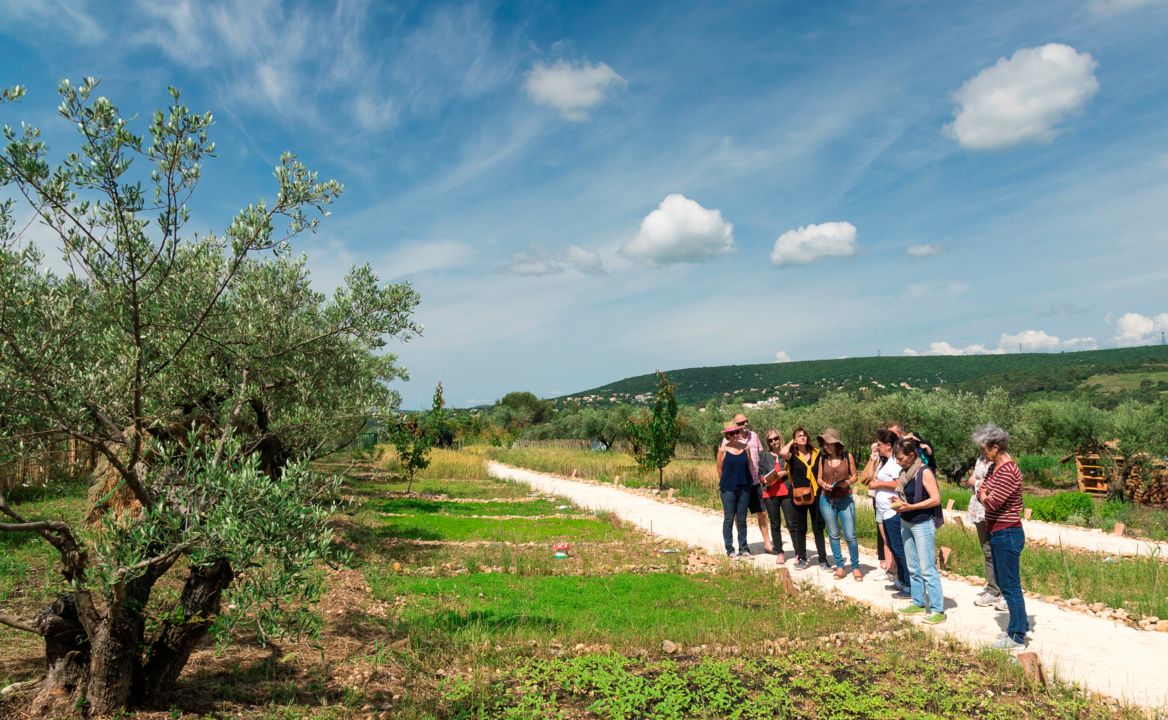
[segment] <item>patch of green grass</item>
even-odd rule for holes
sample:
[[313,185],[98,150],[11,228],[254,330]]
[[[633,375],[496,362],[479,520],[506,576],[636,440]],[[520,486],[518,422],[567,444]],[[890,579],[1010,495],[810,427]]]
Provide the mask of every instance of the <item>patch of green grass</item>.
[[645,574],[617,574],[595,577],[558,576],[524,577],[499,573],[481,573],[441,578],[421,577],[371,572],[370,581],[375,597],[383,600],[406,597],[407,603],[392,629],[396,635],[409,636],[414,646],[451,649],[490,642],[536,640],[543,642],[553,636],[563,642],[600,642],[628,648],[651,647],[666,639],[684,643],[748,643],[766,638],[808,638],[845,629],[853,632],[878,626],[879,620],[855,604],[834,605],[815,595],[780,596],[772,577],[748,572],[707,575]]
[[[9,609],[18,608],[26,610],[48,602],[62,588],[60,575],[56,572],[57,562],[57,551],[36,533],[18,532],[0,532],[0,601]],[[83,518],[86,506],[86,486],[80,482],[69,481],[53,483],[45,487],[19,488],[9,494],[8,503],[29,521],[45,519],[63,520],[77,526]]]
[[377,534],[382,537],[421,540],[461,541],[468,540],[481,540],[511,542],[533,542],[560,539],[582,541],[610,541],[628,537],[630,531],[598,520],[566,518],[502,519],[457,517],[451,516],[434,515],[424,516],[387,517]]
[[1093,386],[1104,392],[1119,392],[1129,390],[1137,390],[1149,386],[1156,386],[1161,382],[1168,383],[1168,370],[1154,370],[1150,371],[1100,374],[1093,375],[1084,380],[1080,387],[1087,389]]
[[482,502],[453,502],[410,497],[408,498],[395,498],[371,502],[372,507],[380,512],[395,514],[434,514],[460,516],[533,516],[575,514],[580,511],[565,503],[541,499],[523,502],[488,501]]

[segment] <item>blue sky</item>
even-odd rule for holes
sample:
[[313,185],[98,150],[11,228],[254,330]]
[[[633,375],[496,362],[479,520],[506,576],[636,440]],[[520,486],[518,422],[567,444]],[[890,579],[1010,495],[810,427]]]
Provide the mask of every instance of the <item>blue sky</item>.
[[1163,0],[1075,0],[1066,2],[608,3],[126,2],[0,1],[0,83],[27,85],[30,94],[2,120],[39,123],[51,145],[67,148],[72,131],[54,119],[55,85],[63,77],[99,76],[103,93],[141,117],[166,102],[165,86],[178,85],[192,109],[213,111],[220,158],[208,163],[193,208],[197,227],[221,231],[241,206],[272,192],[271,168],[285,148],[347,190],[317,235],[300,241],[319,289],[332,289],[352,263],[369,262],[385,280],[409,280],[421,293],[424,337],[393,347],[412,376],[401,388],[407,407],[425,406],[440,379],[453,405],[488,404],[512,389],[553,396],[662,368],[872,355],[1066,350],[1158,342],[1168,320],[1168,79],[1168,3]]

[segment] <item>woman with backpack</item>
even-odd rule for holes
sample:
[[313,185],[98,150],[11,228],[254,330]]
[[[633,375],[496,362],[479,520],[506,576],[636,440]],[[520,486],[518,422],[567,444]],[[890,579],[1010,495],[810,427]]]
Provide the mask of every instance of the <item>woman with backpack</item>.
[[835,579],[842,579],[846,574],[841,546],[841,533],[847,545],[852,577],[857,581],[863,581],[863,575],[859,569],[859,554],[856,533],[856,512],[852,489],[857,477],[854,456],[846,450],[835,429],[825,429],[817,438],[821,449],[815,474],[822,490],[818,501],[820,512],[826,527],[836,568],[834,574]]
[[806,543],[807,519],[809,514],[820,566],[828,569],[824,532],[825,524],[818,505],[819,487],[815,471],[820,452],[809,442],[809,435],[803,427],[796,427],[792,434],[792,440],[782,447],[778,455],[786,462],[794,512],[795,525],[791,530],[797,558],[796,569],[806,569],[810,564],[807,559]]
[[901,531],[910,580],[911,603],[898,611],[904,615],[925,615],[923,623],[938,624],[945,621],[944,601],[936,555],[935,533],[938,526],[936,520],[940,512],[940,495],[936,477],[921,458],[919,442],[911,439],[902,439],[893,451],[902,471],[898,482],[899,490],[891,506],[901,517]]

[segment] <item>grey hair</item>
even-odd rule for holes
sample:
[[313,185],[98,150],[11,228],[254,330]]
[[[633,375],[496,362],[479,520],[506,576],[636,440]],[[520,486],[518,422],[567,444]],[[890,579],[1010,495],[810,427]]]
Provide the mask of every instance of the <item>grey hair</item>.
[[973,430],[972,437],[973,441],[980,447],[995,447],[1002,451],[1006,451],[1009,443],[1009,433],[993,423],[987,423]]

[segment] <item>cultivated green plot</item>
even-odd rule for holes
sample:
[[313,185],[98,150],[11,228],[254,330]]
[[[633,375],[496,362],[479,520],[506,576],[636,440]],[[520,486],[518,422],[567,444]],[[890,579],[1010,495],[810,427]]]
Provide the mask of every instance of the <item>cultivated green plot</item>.
[[523,502],[490,501],[478,502],[455,502],[417,498],[393,498],[372,503],[375,509],[384,513],[396,514],[427,515],[431,514],[461,516],[530,516],[578,514],[579,510],[563,502],[555,502],[544,499],[539,499]]
[[507,637],[512,640],[554,636],[564,642],[601,642],[629,648],[657,646],[664,639],[687,643],[748,643],[755,637],[787,638],[810,637],[844,628],[854,631],[876,628],[881,621],[854,605],[836,606],[808,596],[782,597],[770,577],[742,572],[716,575],[624,574],[590,577],[521,577],[496,573],[433,578],[381,575],[372,585],[375,596],[410,598],[395,631],[423,643],[448,643],[453,646]]
[[[530,495],[530,489],[525,486],[503,482],[489,478],[477,479],[436,479],[423,477],[415,480],[412,491],[412,496],[445,496],[451,498],[484,499],[496,499],[526,497]],[[381,482],[362,485],[355,489],[356,493],[366,497],[387,496],[396,493],[405,493],[406,481],[397,482]]]
[[798,650],[764,658],[701,658],[649,660],[612,653],[525,661],[502,680],[483,687],[457,681],[447,682],[442,717],[572,718],[654,718],[660,720],[695,718],[822,718],[931,719],[970,717],[1006,720],[1021,717],[1072,718],[1110,718],[1124,715],[1139,716],[1094,705],[1064,688],[1043,695],[1028,692],[1017,667],[989,667],[983,658],[965,658],[927,644],[917,652],[904,652],[904,646],[892,643],[867,647]]
[[377,533],[380,537],[416,540],[460,541],[473,540],[516,542],[552,541],[557,539],[600,542],[617,540],[630,536],[630,531],[597,520],[548,518],[516,519],[470,518],[437,515],[426,516],[388,517]]

